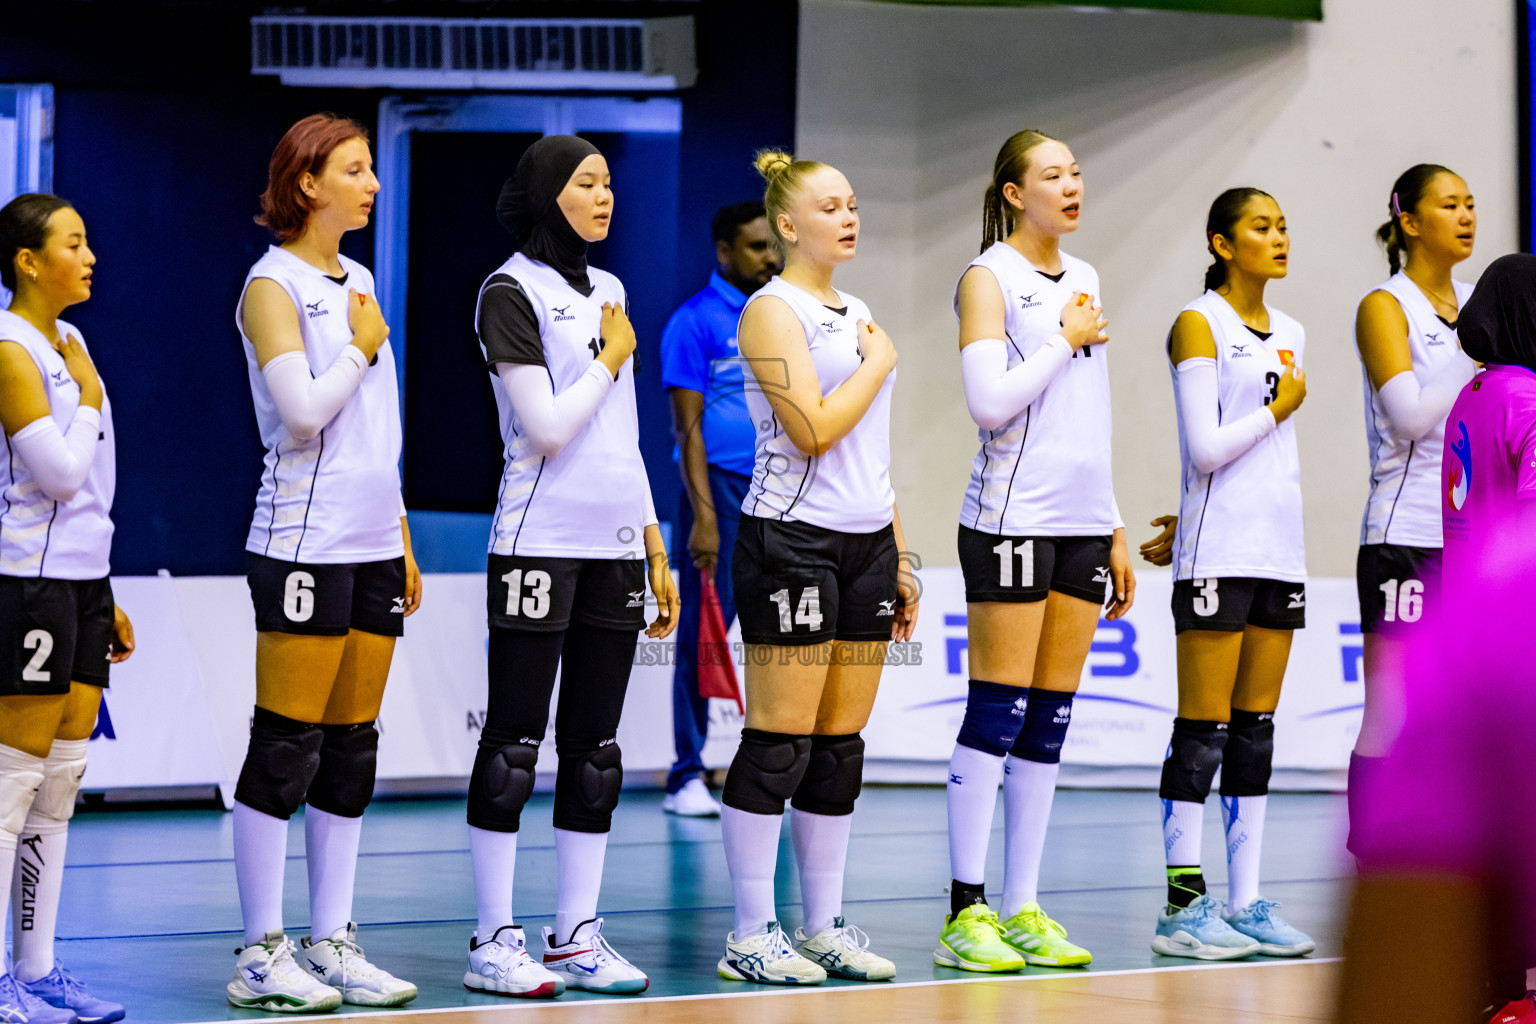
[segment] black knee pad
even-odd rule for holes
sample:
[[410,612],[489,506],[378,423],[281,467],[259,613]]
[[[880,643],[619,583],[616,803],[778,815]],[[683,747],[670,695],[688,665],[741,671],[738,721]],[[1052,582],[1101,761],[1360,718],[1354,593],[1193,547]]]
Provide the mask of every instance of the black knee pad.
[[471,826],[491,831],[518,832],[520,825],[520,813],[533,791],[538,753],[538,742],[527,738],[501,734],[495,730],[485,728],[481,735],[470,780],[467,820]]
[[1274,735],[1273,713],[1244,711],[1233,709],[1222,771],[1221,794],[1228,797],[1252,797],[1267,795],[1272,770]]
[[319,768],[324,734],[320,725],[297,721],[257,706],[254,712],[247,755],[241,769],[235,792],[235,799],[258,811],[286,820],[299,808]]
[[323,740],[321,748],[319,765],[308,790],[307,803],[314,808],[344,817],[360,817],[370,802],[374,791],[379,735],[374,722],[356,724],[322,725]]
[[800,810],[823,815],[847,815],[852,813],[862,785],[862,774],[865,744],[860,733],[834,736],[812,735],[807,768],[791,800],[792,806]]
[[798,789],[809,764],[812,741],[811,736],[770,732],[746,727],[742,732],[741,743],[730,767],[722,796],[723,804],[749,813],[782,815],[785,803]]
[[604,833],[610,831],[612,814],[618,802],[622,784],[622,753],[616,740],[607,740],[591,750],[560,750],[558,765],[553,820],[555,828],[581,832]]
[[1176,717],[1168,753],[1164,762],[1159,792],[1161,799],[1203,803],[1209,795],[1216,770],[1222,764],[1223,750],[1228,740],[1228,723],[1195,720]]

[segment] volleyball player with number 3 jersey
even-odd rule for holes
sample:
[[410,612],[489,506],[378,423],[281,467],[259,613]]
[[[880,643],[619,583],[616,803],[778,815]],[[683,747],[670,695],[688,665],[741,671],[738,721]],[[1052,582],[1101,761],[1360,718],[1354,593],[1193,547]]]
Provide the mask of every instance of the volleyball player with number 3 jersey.
[[1404,172],[1394,184],[1388,205],[1389,219],[1376,233],[1386,248],[1392,276],[1360,300],[1354,335],[1364,377],[1366,433],[1371,467],[1370,490],[1362,522],[1356,574],[1363,636],[1364,713],[1349,767],[1350,848],[1358,853],[1355,831],[1362,806],[1373,799],[1373,782],[1401,721],[1402,646],[1438,608],[1441,575],[1442,537],[1440,477],[1446,417],[1461,388],[1473,377],[1477,366],[1460,348],[1456,327],[1460,311],[1474,287],[1452,279],[1452,267],[1471,256],[1477,224],[1473,198],[1465,181],[1445,167],[1421,163]]
[[[868,937],[843,917],[842,892],[853,810],[862,785],[863,737],[890,640],[909,640],[919,604],[890,484],[889,410],[897,351],[861,301],[832,287],[833,271],[855,256],[859,227],[856,199],[846,178],[831,166],[767,150],[757,156],[768,220],[785,255],[784,271],[752,295],[742,312],[737,341],[747,364],[747,402],[756,430],[755,468],[742,511],[733,565],[735,596],[746,652],[746,723],[722,793],[722,830],[735,901],[735,925],[716,970],[727,979],[772,984],[818,984],[830,975],[868,981],[891,979],[895,965],[868,950]],[[786,800],[793,806],[792,834],[802,889],[804,921],[793,946],[779,924],[774,895],[776,857]]]
[[[505,460],[489,546],[487,586],[488,638],[488,709],[470,779],[467,813],[478,911],[463,983],[469,989],[520,997],[554,997],[570,987],[615,994],[644,992],[649,978],[608,943],[597,909],[608,836],[622,781],[621,753],[616,736],[640,630],[659,640],[673,632],[679,609],[639,447],[634,378],[635,335],[627,316],[627,295],[618,277],[586,264],[587,245],[608,237],[614,201],[606,160],[589,141],[556,134],[531,145],[502,189],[496,216],[514,239],[517,251],[481,285],[475,326],[495,388]],[[558,761],[553,812],[558,884],[554,926],[543,928],[543,962],[534,961],[513,915],[513,886],[521,812],[533,789],[538,749],[545,735],[557,671],[561,681],[555,725]],[[657,619],[645,626],[647,581],[658,606]]]
[[[265,456],[256,507],[245,547],[257,629],[256,700],[249,746],[234,794],[235,863],[246,938],[226,993],[235,1007],[311,1013],[340,1005],[398,1006],[414,998],[418,988],[370,964],[357,944],[352,904],[362,816],[373,795],[379,734],[375,726],[396,640],[420,601],[420,578],[410,548],[398,471],[401,437],[395,364],[369,270],[338,252],[343,233],[367,226],[378,184],[362,125],[330,114],[313,114],[290,127],[273,153],[259,221],[278,238],[248,274],[236,312]],[[303,804],[311,927],[298,952],[283,932],[282,899],[289,819]]]
[[[1110,620],[1122,616],[1132,605],[1135,583],[1111,480],[1111,411],[1104,328],[1096,270],[1059,249],[1061,236],[1076,231],[1084,194],[1080,170],[1068,146],[1033,129],[1008,138],[998,155],[986,194],[982,252],[966,269],[956,289],[962,375],[968,409],[980,429],[980,445],[962,507],[958,546],[966,587],[970,677],[965,712],[950,764],[947,793],[952,904],[933,955],[936,964],[983,972],[1019,970],[1026,965],[1084,966],[1092,959],[1037,903],[1039,871],[1061,754],[1078,685],[1103,606]],[[1002,918],[986,905],[983,874],[1000,781],[1005,795],[1005,870]]]
[[[1299,461],[1291,416],[1305,398],[1304,333],[1297,321],[1264,303],[1266,284],[1287,274],[1289,244],[1284,215],[1271,195],[1246,187],[1221,193],[1208,213],[1207,244],[1215,259],[1206,274],[1206,292],[1178,314],[1167,344],[1177,402],[1182,477],[1181,505],[1174,542],[1173,614],[1177,636],[1179,706],[1160,786],[1169,901],[1151,947],[1164,955],[1229,960],[1257,953],[1290,957],[1311,951],[1314,942],[1275,915],[1277,904],[1258,896],[1258,870],[1273,752],[1273,721],[1294,630],[1304,626],[1306,582]],[[1222,771],[1222,809],[1226,835],[1230,897],[1227,904],[1207,894],[1199,859],[1204,806],[1218,766]]]

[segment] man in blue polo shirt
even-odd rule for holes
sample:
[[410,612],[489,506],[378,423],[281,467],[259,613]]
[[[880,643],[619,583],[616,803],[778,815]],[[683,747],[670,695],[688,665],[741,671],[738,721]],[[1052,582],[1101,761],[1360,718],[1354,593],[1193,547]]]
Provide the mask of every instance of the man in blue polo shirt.
[[673,712],[676,760],[668,776],[664,810],[689,817],[719,815],[720,809],[703,782],[702,749],[707,735],[708,701],[698,695],[698,654],[701,571],[713,574],[727,627],[735,616],[731,582],[731,563],[740,513],[754,465],[755,433],[746,405],[741,363],[736,340],[737,323],[748,296],[770,280],[781,266],[762,202],[739,203],[719,209],[711,223],[718,265],[706,287],[683,304],[670,319],[661,338],[662,379],[669,392],[684,484],[675,538],[686,541],[686,553],[677,558],[682,580],[682,617],[676,640],[677,657],[673,683]]

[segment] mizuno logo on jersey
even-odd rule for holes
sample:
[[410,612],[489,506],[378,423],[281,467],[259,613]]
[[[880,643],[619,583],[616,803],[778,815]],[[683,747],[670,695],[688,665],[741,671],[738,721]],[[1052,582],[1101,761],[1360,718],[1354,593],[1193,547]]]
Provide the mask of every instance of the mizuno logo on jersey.
[[876,614],[877,617],[882,616],[894,616],[894,610],[895,598],[888,600],[883,600],[878,602],[880,607]]
[[1098,583],[1110,583],[1110,572],[1109,568],[1100,566],[1095,568],[1095,574],[1093,582]]
[[568,305],[565,307],[551,307],[552,312],[554,313],[553,322],[572,320],[576,319],[574,315],[568,314],[568,310],[572,307]]
[[392,599],[393,605],[391,609],[391,613],[398,614],[404,614],[405,608],[405,598],[402,596],[397,596]]
[[1036,292],[1025,296],[1021,296],[1021,303],[1023,309],[1034,308],[1043,305],[1043,302],[1036,300],[1036,296],[1040,293]]
[[1425,335],[1426,341],[1429,346],[1443,346],[1446,342],[1439,340],[1439,332],[1435,333],[1426,333]]
[[1290,601],[1287,607],[1291,609],[1305,608],[1305,591],[1301,592],[1293,592],[1289,594]]
[[824,322],[820,325],[829,333],[841,333],[842,328],[837,322],[833,321],[834,322]]
[[329,311],[321,308],[324,300],[317,300],[315,303],[305,303],[308,318],[312,319],[320,316],[327,315]]
[[71,381],[71,380],[66,370],[62,370],[54,372],[50,375],[56,387],[66,387]]
[[626,606],[627,608],[643,607],[644,601],[644,591],[628,592],[629,600]]
[[1234,344],[1231,346],[1233,351],[1232,358],[1251,358],[1253,354],[1247,351],[1248,344]]

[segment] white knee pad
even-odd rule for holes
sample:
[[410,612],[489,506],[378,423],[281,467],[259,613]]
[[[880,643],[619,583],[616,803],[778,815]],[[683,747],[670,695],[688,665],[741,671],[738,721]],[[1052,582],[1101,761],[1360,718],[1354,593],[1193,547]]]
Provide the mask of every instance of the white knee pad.
[[24,829],[27,834],[51,834],[65,831],[75,809],[75,802],[86,769],[88,740],[61,740],[55,739],[48,755],[43,764],[42,779],[25,820]]
[[44,778],[45,760],[13,748],[0,746],[0,832],[8,833],[13,839],[23,831],[36,794]]

